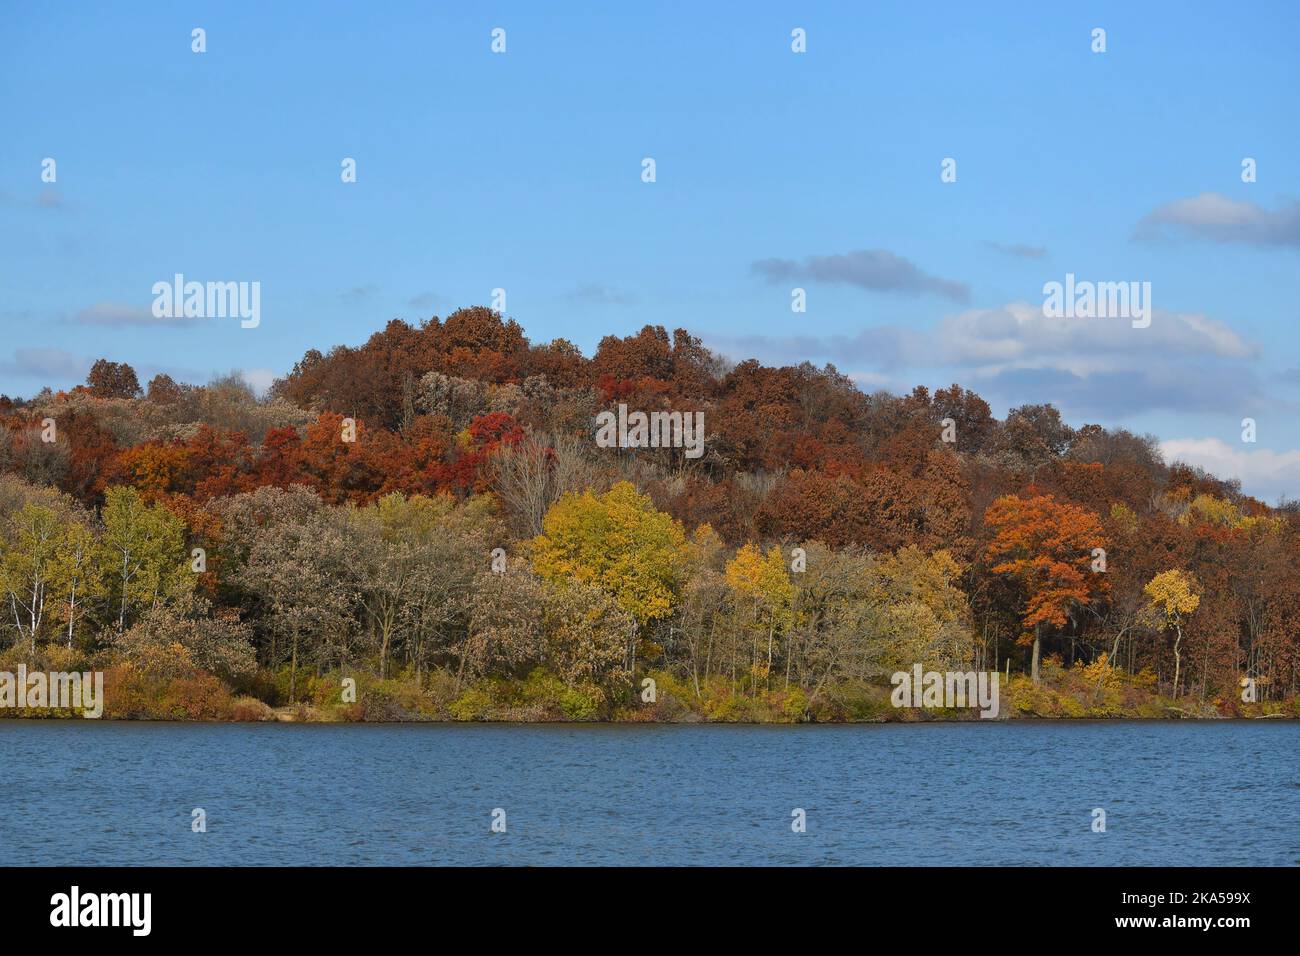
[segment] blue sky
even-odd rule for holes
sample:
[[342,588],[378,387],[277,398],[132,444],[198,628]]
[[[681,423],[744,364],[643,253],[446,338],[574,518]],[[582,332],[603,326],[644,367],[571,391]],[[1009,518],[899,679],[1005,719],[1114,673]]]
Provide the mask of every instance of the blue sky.
[[[1300,57],[1300,8],[1293,3],[883,4],[548,4],[382,4],[148,3],[79,9],[3,1],[0,5],[0,282],[0,393],[75,384],[99,355],[196,382],[238,368],[259,384],[287,370],[307,348],[359,343],[394,316],[414,320],[488,301],[495,287],[534,342],[565,336],[590,353],[604,333],[629,334],[647,323],[686,327],[734,358],[834,363],[869,389],[964,383],[1002,412],[1019,403],[1053,401],[1075,425],[1090,421],[1158,434],[1169,452],[1241,480],[1268,500],[1300,489]],[[192,280],[261,282],[262,324],[243,330],[235,320],[152,321],[152,285],[179,271]],[[1148,330],[1112,318],[1055,322],[1042,317],[1043,285],[1071,273],[1091,281],[1150,281],[1155,315]],[[807,289],[808,312],[791,313],[790,289]],[[357,183],[340,182],[342,158],[356,158]],[[1256,419],[1258,442],[1241,442],[1242,418]],[[206,29],[207,53],[191,52],[192,28]],[[1257,160],[1257,182],[1241,182],[1242,158]],[[939,181],[944,158],[957,160],[957,182]],[[807,53],[791,52],[792,29],[807,31]],[[641,182],[642,158],[655,158],[657,182]],[[506,29],[506,53],[490,52],[494,27]],[[57,182],[41,182],[43,158],[56,159]],[[1106,53],[1092,53],[1092,29],[1106,29]]]

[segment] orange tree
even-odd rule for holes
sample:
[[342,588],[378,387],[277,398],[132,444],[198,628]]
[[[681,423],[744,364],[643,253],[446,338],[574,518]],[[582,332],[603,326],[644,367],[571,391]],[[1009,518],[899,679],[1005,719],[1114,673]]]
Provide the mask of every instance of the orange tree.
[[1043,495],[1026,498],[1008,495],[997,498],[987,509],[984,521],[993,534],[985,553],[994,573],[1012,577],[1025,595],[1021,618],[1024,628],[1033,631],[1032,676],[1038,683],[1043,627],[1063,628],[1073,607],[1091,603],[1106,591],[1105,577],[1094,550],[1106,547],[1099,517],[1084,508]]

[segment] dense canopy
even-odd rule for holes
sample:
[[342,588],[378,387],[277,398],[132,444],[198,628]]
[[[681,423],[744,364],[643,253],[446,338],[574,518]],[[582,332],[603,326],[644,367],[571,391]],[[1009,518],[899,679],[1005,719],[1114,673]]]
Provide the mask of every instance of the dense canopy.
[[[1243,496],[1237,484],[1162,459],[1154,438],[1092,424],[1072,428],[1047,401],[994,418],[986,401],[962,387],[866,394],[835,369],[724,361],[687,332],[648,326],[630,337],[606,336],[591,359],[563,339],[534,346],[517,323],[479,306],[413,325],[394,320],[360,346],[309,352],[261,398],[235,374],[198,387],[155,376],[144,390],[129,364],[98,360],[84,387],[0,400],[0,662],[91,662],[108,667],[120,714],[260,714],[265,706],[344,707],[343,674],[367,689],[344,716],[627,715],[653,699],[658,717],[829,719],[871,716],[892,668],[919,663],[1003,671],[1021,713],[1236,713],[1246,704],[1293,701],[1297,692],[1300,514]],[[704,455],[692,459],[675,447],[601,448],[592,440],[595,415],[620,403],[644,411],[704,412]]]

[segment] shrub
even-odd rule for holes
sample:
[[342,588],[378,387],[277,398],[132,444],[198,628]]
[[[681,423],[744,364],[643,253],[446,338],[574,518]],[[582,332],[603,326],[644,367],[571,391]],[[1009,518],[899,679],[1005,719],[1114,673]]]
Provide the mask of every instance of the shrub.
[[486,719],[491,712],[493,707],[492,697],[482,688],[475,686],[466,690],[448,706],[448,711],[455,720],[461,721],[482,720]]
[[253,697],[243,696],[234,699],[230,713],[230,720],[243,722],[272,721],[276,720],[274,711],[267,704]]

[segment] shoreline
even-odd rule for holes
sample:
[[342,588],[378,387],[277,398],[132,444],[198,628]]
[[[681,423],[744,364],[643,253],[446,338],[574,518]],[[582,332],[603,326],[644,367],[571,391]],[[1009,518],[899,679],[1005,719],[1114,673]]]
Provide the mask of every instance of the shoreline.
[[278,715],[273,719],[253,720],[181,719],[138,717],[116,717],[84,718],[57,716],[41,717],[0,717],[0,728],[9,724],[61,724],[80,723],[154,725],[167,724],[205,726],[234,725],[358,726],[426,726],[449,727],[481,726],[622,727],[651,726],[698,727],[812,727],[963,725],[968,724],[1120,724],[1193,723],[1219,724],[1240,723],[1262,720],[1300,723],[1300,717],[1282,714],[1232,716],[1120,717],[1025,716],[985,719],[976,718],[866,719],[857,720],[781,722],[773,721],[645,720],[522,720],[500,719],[448,720],[444,719],[368,720],[296,719],[291,715]]

